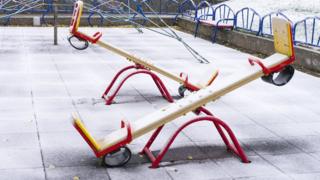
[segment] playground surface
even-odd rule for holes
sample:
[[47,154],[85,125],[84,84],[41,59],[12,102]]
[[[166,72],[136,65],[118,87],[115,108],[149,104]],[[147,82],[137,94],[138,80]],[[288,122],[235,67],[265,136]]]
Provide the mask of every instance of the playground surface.
[[[162,97],[151,79],[139,75],[129,80],[115,100],[116,104],[107,107],[100,97],[115,73],[123,67],[130,64],[123,58],[94,45],[83,51],[78,51],[72,48],[67,41],[68,28],[59,28],[59,46],[53,46],[53,28],[9,27],[0,27],[0,34],[0,153],[0,179],[320,179],[320,79],[298,71],[293,78],[286,86],[278,87],[257,80],[220,98],[206,106],[215,115],[225,121],[233,130],[252,163],[248,164],[242,163],[237,157],[226,151],[224,144],[211,123],[197,123],[183,131],[165,157],[159,169],[149,169],[150,162],[138,154],[148,139],[150,133],[132,142],[129,146],[133,153],[133,158],[126,167],[114,168],[101,167],[99,160],[71,124],[71,112],[78,112],[89,130],[97,136],[103,136],[120,127],[120,120],[134,121],[168,104]],[[178,32],[184,39],[210,61],[210,64],[200,64],[191,56],[179,42],[148,31],[140,35],[135,29],[125,28],[98,28],[103,33],[102,39],[146,59],[150,59],[155,64],[177,74],[184,72],[189,74],[189,80],[193,82],[203,77],[204,72],[217,68],[221,70],[217,80],[221,80],[247,64],[249,55],[199,38],[195,39],[192,35]],[[160,150],[162,146],[178,126],[195,115],[189,113],[165,126],[164,132],[155,143],[152,150]],[[175,100],[180,98],[177,91],[179,84],[163,76],[163,80]],[[84,32],[94,33],[97,28],[82,28]]]

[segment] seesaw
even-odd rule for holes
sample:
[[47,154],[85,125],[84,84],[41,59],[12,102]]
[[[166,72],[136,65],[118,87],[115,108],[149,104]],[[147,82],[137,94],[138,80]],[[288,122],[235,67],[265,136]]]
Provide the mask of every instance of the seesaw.
[[[73,47],[79,50],[85,49],[89,46],[89,42],[93,44],[96,44],[112,52],[124,57],[128,60],[134,63],[134,65],[128,66],[119,71],[115,76],[101,97],[106,100],[107,105],[112,104],[113,100],[124,83],[128,79],[132,76],[138,74],[144,74],[150,76],[153,80],[158,88],[163,97],[167,99],[169,102],[173,102],[173,98],[172,98],[164,84],[158,76],[154,72],[158,73],[183,85],[179,87],[178,91],[181,96],[184,96],[184,92],[187,90],[191,91],[196,91],[210,85],[218,75],[218,71],[214,70],[210,75],[205,75],[210,78],[204,82],[201,82],[194,84],[188,81],[188,78],[186,74],[182,73],[178,76],[167,71],[161,68],[156,66],[150,62],[134,55],[110,44],[99,40],[103,34],[100,32],[95,33],[92,37],[85,34],[79,31],[80,20],[82,15],[83,5],[83,1],[76,1],[75,5],[70,28],[70,32],[72,35],[68,40]],[[108,97],[112,88],[123,73],[127,73],[122,79],[117,87],[116,87],[114,92]],[[81,47],[75,45],[72,41],[73,37],[85,44]],[[129,70],[135,70],[130,72]]]
[[[273,18],[272,24],[274,35],[274,40],[275,54],[263,59],[256,57],[250,57],[248,65],[229,76],[219,80],[215,84],[194,92],[188,96],[146,116],[131,123],[121,121],[121,129],[117,130],[98,140],[92,137],[80,119],[75,115],[73,116],[74,122],[74,126],[93,150],[97,157],[103,157],[103,162],[107,165],[112,167],[123,165],[128,162],[131,156],[131,151],[125,146],[135,139],[151,131],[155,131],[141,152],[141,154],[146,154],[152,162],[152,167],[156,168],[179,133],[189,125],[201,121],[209,121],[213,123],[217,129],[228,149],[240,157],[243,162],[248,163],[249,161],[246,156],[230,127],[221,120],[214,116],[207,110],[203,106],[211,101],[215,100],[224,95],[248,83],[261,77],[266,82],[279,86],[285,85],[293,77],[294,69],[290,64],[293,63],[295,58],[290,23],[283,19],[277,18]],[[189,112],[204,113],[205,115],[188,121],[184,124],[174,133],[160,153],[156,156],[151,152],[150,147],[160,132],[164,125]],[[228,134],[234,146],[232,146],[224,132]]]

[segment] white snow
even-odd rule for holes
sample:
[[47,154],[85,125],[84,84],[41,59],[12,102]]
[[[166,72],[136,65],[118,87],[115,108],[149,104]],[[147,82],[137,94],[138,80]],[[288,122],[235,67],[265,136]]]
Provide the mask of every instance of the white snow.
[[304,19],[305,17],[312,16],[320,16],[320,0],[287,0],[283,1],[275,0],[230,0],[225,2],[223,2],[232,8],[235,12],[245,7],[248,7],[252,8],[258,12],[261,16],[263,16],[271,12],[278,11],[280,10],[294,22]]

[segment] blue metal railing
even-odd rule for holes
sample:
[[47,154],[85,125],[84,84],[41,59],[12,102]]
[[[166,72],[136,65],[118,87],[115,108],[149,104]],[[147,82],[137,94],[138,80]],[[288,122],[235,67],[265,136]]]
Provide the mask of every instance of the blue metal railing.
[[162,10],[161,12],[164,14],[172,14],[176,15],[178,13],[175,10],[178,8],[180,4],[178,0],[169,0],[165,2],[164,7],[164,11]]
[[214,8],[214,19],[217,23],[218,25],[219,23],[228,24],[234,26],[235,17],[235,13],[234,12],[228,5],[224,4],[221,4]]
[[[111,22],[115,22],[122,21],[118,18],[113,18],[113,15],[116,14],[128,14],[129,12],[128,8],[129,6],[131,4],[127,3],[126,4],[128,7],[125,7],[121,6],[121,2],[116,1],[108,3],[101,1],[94,0],[91,6],[88,11],[89,13],[89,15],[87,19],[89,25],[92,26],[96,25],[101,26],[102,26],[105,20],[107,20]],[[99,22],[94,22],[93,19],[94,16],[98,16],[97,21]]]
[[295,23],[293,27],[293,37],[295,44],[303,44],[318,47],[320,47],[320,17],[314,16],[316,17],[308,17],[302,20]]
[[41,22],[44,23],[46,23],[44,18],[52,9],[52,0],[42,0],[44,1],[34,0],[35,1],[30,0],[27,5],[19,4],[19,2],[7,1],[6,1],[4,5],[0,7],[0,11],[3,17],[2,24],[5,25],[9,25],[10,23],[11,18],[18,13],[35,14],[42,14],[41,18]]
[[175,19],[176,21],[179,16],[184,17],[190,18],[194,20],[195,19],[195,15],[196,7],[197,7],[193,0],[184,0],[179,6],[177,10],[177,13]]
[[212,18],[208,20],[213,20],[214,18],[214,10],[210,3],[204,0],[205,1],[201,1],[196,7],[195,14],[195,19],[200,20],[200,19],[203,20],[207,20],[211,17]]
[[261,24],[261,35],[264,36],[273,36],[272,27],[272,18],[275,17],[280,17],[287,20],[291,23],[293,22],[284,14],[280,11],[275,11],[277,12],[272,12],[267,14],[262,17]]
[[257,35],[259,35],[261,30],[261,17],[255,10],[251,8],[245,7],[237,12],[235,16],[235,29],[252,33],[254,33]]

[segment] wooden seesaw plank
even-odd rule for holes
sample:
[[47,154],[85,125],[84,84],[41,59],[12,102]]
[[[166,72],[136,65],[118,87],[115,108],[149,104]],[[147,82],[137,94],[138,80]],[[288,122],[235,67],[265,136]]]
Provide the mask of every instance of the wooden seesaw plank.
[[[187,113],[195,110],[211,101],[215,100],[224,95],[244,85],[265,75],[265,73],[261,67],[257,65],[253,66],[249,64],[226,78],[218,80],[215,85],[211,85],[196,92],[194,92],[188,96],[146,116],[132,123],[131,124],[131,129],[132,139],[137,138]],[[276,53],[264,59],[254,57],[261,62],[266,69],[271,69],[280,65],[284,64],[294,57],[293,44],[292,40],[291,27],[290,23],[282,19],[277,18],[273,18],[274,44]],[[101,151],[110,148],[117,144],[126,140],[128,132],[126,128],[122,128],[111,133],[103,138],[95,141],[86,129],[82,132],[88,140],[90,144],[97,144],[98,149],[93,149],[96,151]],[[78,117],[74,117],[74,125],[77,127],[84,127],[81,121]]]
[[[183,79],[176,75],[167,71],[156,66],[150,62],[128,52],[113,45],[109,43],[106,43],[102,41],[97,41],[96,44],[110,51],[126,58],[130,61],[137,64],[141,65],[146,68],[150,70],[154,71],[175,81],[181,84],[184,84],[185,81]],[[200,87],[199,88],[200,90]]]
[[[104,42],[99,40],[95,41],[94,42],[94,43],[114,53],[126,58],[128,60],[136,64],[138,64],[149,70],[156,72],[160,74],[181,84],[183,84],[189,86],[186,88],[190,88],[193,90],[197,90],[207,86],[211,84],[217,76],[218,74],[218,70],[213,70],[208,79],[207,82],[199,81],[198,83],[194,84],[190,83],[189,81],[187,85],[185,80],[185,79],[156,66],[152,63],[151,62],[126,51],[109,43]],[[70,33],[76,35],[74,36],[80,35],[84,37],[90,37],[84,33],[80,31],[79,32],[79,27],[82,14],[83,10],[83,2],[79,0],[75,4],[74,10],[71,23],[70,29]]]

